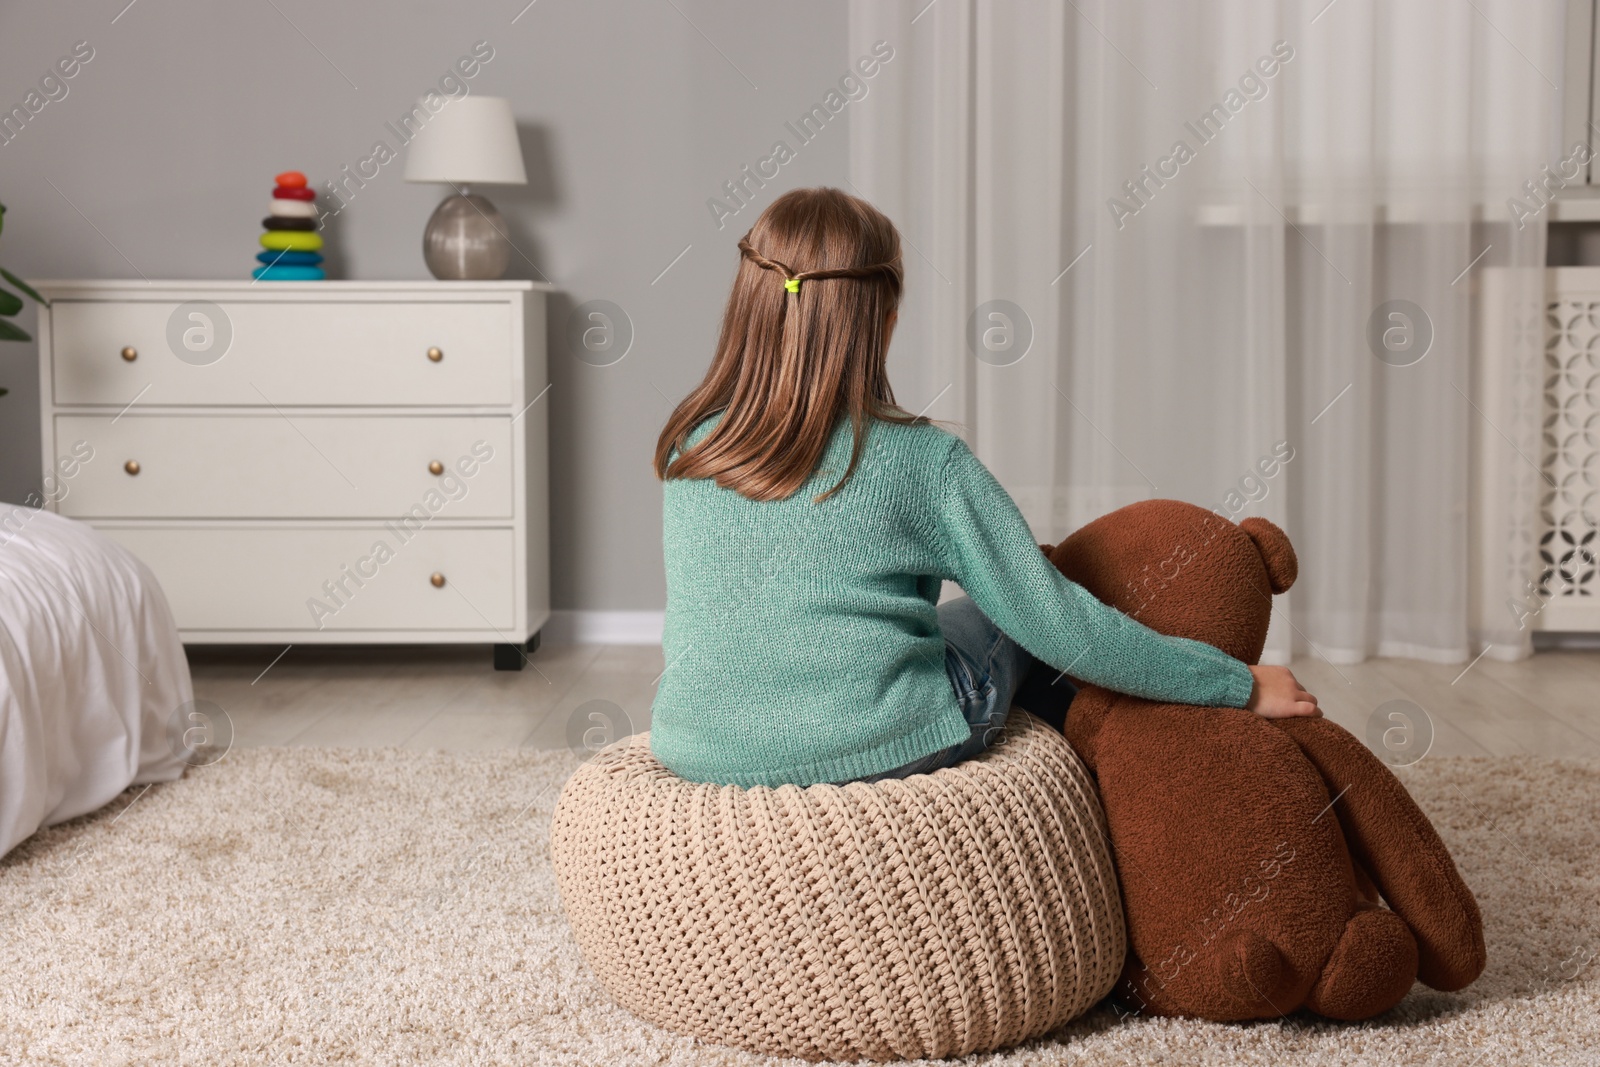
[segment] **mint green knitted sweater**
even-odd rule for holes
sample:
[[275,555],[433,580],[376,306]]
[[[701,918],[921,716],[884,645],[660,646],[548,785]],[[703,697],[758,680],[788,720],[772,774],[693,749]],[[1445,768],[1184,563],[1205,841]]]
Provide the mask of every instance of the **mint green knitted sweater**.
[[[992,621],[1038,659],[1079,679],[1134,695],[1187,704],[1244,707],[1253,688],[1246,665],[1206,644],[1157,634],[1068,581],[1045,559],[1012,499],[959,438],[930,424],[872,423],[859,465],[844,489],[820,504],[813,499],[834,485],[849,463],[853,436],[845,418],[808,483],[786,500],[757,503],[705,479],[668,479],[663,486],[667,605],[663,643],[666,666],[652,709],[651,748],[665,766],[688,780],[748,786],[832,782],[884,772],[970,737],[945,671],[944,645],[935,610],[942,580],[956,581]],[[715,416],[693,432],[691,443],[711,429]]]

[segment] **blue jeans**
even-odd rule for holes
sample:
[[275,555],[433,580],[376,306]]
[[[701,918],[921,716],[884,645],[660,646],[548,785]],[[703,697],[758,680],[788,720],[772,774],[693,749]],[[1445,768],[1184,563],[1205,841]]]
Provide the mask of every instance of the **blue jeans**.
[[989,748],[1000,735],[1018,688],[1034,664],[1032,656],[991,622],[969,597],[961,597],[938,606],[938,621],[946,643],[944,664],[959,706],[972,731],[968,739],[894,769],[856,780],[870,782],[927,773],[974,757]]

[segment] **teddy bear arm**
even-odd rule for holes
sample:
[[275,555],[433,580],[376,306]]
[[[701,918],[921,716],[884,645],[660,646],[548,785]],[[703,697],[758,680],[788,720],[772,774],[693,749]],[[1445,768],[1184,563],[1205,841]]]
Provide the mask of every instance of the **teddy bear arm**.
[[1486,961],[1481,912],[1434,827],[1390,770],[1350,733],[1327,719],[1276,719],[1275,724],[1290,734],[1325,780],[1354,862],[1370,876],[1390,908],[1409,925],[1418,942],[1418,978],[1433,988],[1449,992],[1465,987],[1482,972]]

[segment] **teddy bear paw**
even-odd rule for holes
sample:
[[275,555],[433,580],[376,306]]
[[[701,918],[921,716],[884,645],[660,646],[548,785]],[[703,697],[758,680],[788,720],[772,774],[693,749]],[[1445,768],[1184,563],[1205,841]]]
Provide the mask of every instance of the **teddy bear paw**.
[[1324,1017],[1345,1021],[1369,1019],[1394,1007],[1407,994],[1417,975],[1418,947],[1409,926],[1393,912],[1381,907],[1364,907],[1352,917],[1306,1001],[1306,1006]]

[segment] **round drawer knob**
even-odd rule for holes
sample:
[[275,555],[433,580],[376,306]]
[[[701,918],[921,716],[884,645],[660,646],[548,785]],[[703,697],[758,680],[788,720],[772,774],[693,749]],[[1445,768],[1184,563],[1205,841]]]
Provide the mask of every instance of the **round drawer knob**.
[[442,475],[445,469],[443,464],[436,460],[429,463],[428,468],[429,472],[434,475]]
[[136,475],[140,473],[141,467],[139,463],[135,460],[130,459],[124,464],[124,468],[127,474],[132,475]]
[[446,584],[446,580],[442,573],[436,572],[431,575],[430,582],[436,588],[442,588]]
[[127,346],[121,349],[121,356],[124,361],[132,362],[136,359],[138,354],[136,348],[132,346]]
[[443,357],[443,353],[441,349],[437,347],[430,347],[427,351],[427,356],[430,361],[437,362],[441,361]]

